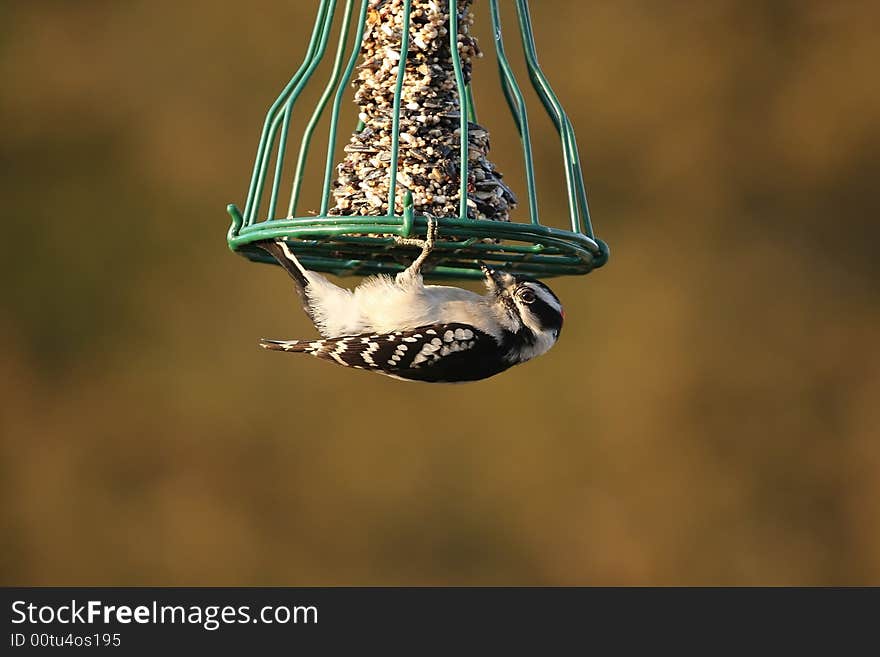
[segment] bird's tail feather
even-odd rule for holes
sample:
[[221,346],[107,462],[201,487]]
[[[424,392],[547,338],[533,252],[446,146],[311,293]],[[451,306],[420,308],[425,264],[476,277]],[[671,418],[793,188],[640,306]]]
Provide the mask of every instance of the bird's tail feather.
[[285,242],[278,240],[257,241],[256,245],[271,255],[288,273],[296,283],[301,294],[309,284],[305,269],[292,252]]
[[307,315],[314,321],[315,318],[308,299],[306,291],[309,285],[309,280],[307,276],[307,271],[295,256],[286,243],[280,240],[257,241],[256,245],[271,255],[287,272],[293,280],[302,306]]
[[291,340],[279,340],[261,339],[259,344],[263,348],[269,350],[291,352],[306,352],[309,348],[309,341]]

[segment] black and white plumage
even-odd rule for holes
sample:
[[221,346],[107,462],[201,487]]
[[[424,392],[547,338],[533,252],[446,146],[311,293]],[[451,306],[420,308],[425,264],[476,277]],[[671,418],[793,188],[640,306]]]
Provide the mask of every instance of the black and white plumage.
[[561,331],[564,313],[557,297],[547,286],[538,281],[483,267],[488,294],[482,295],[457,287],[424,284],[420,270],[422,263],[432,250],[436,224],[431,220],[426,242],[399,239],[402,244],[420,244],[423,250],[409,268],[395,276],[382,275],[369,277],[352,290],[336,286],[320,274],[305,269],[282,239],[258,244],[276,259],[293,279],[304,308],[323,338],[314,340],[261,340],[261,347],[271,350],[304,353],[345,366],[372,371],[401,379],[440,383],[473,381],[487,378],[544,353],[554,345]]

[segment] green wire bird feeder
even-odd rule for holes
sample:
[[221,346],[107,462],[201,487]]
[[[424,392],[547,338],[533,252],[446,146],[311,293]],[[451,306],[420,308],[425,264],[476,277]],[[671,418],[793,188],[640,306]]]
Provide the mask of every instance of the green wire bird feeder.
[[[482,278],[480,263],[537,277],[585,274],[607,263],[608,246],[594,237],[573,127],[538,63],[527,0],[513,0],[530,83],[558,132],[561,144],[569,213],[569,229],[545,226],[540,222],[528,118],[524,96],[505,53],[498,0],[488,0],[501,87],[521,139],[528,218],[517,222],[509,218],[517,199],[488,159],[488,131],[478,124],[470,82],[471,59],[480,52],[469,32],[472,0],[361,0],[355,14],[356,0],[320,0],[305,60],[269,110],[262,131],[244,210],[228,205],[232,221],[228,234],[228,247],[254,261],[272,262],[272,258],[254,244],[262,240],[284,238],[308,269],[344,275],[402,272],[413,256],[412,247],[400,246],[394,238],[425,236],[428,213],[438,219],[439,235],[425,278]],[[279,208],[288,147],[294,106],[328,50],[334,19],[340,24],[330,76],[300,139],[286,215]],[[320,210],[306,217],[297,212],[312,136],[329,103],[330,111]],[[335,161],[342,98],[353,85],[360,119],[339,163]],[[268,200],[267,212],[260,213],[263,200]],[[271,189],[265,186],[271,173]]]

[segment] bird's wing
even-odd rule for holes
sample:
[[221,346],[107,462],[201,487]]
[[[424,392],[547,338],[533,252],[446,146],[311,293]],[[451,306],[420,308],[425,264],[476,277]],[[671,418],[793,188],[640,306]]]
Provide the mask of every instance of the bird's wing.
[[365,334],[310,341],[283,341],[261,340],[261,347],[273,350],[305,353],[346,366],[374,371],[407,379],[435,382],[469,381],[485,378],[506,369],[510,365],[501,358],[497,342],[492,336],[469,325],[458,323],[447,323],[382,334]]

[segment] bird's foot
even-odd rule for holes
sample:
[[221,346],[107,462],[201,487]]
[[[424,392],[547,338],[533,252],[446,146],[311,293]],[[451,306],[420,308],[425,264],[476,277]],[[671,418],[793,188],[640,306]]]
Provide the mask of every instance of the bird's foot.
[[433,250],[438,232],[438,223],[435,217],[426,213],[427,228],[426,239],[404,237],[395,235],[393,238],[396,244],[403,246],[416,246],[422,248],[423,252],[427,255]]
[[426,239],[412,238],[406,238],[399,236],[394,236],[394,240],[398,245],[409,246],[420,246],[422,250],[420,254],[403,273],[408,273],[412,275],[418,274],[424,262],[434,249],[438,233],[438,223],[436,218],[431,215],[426,213],[427,225]]

